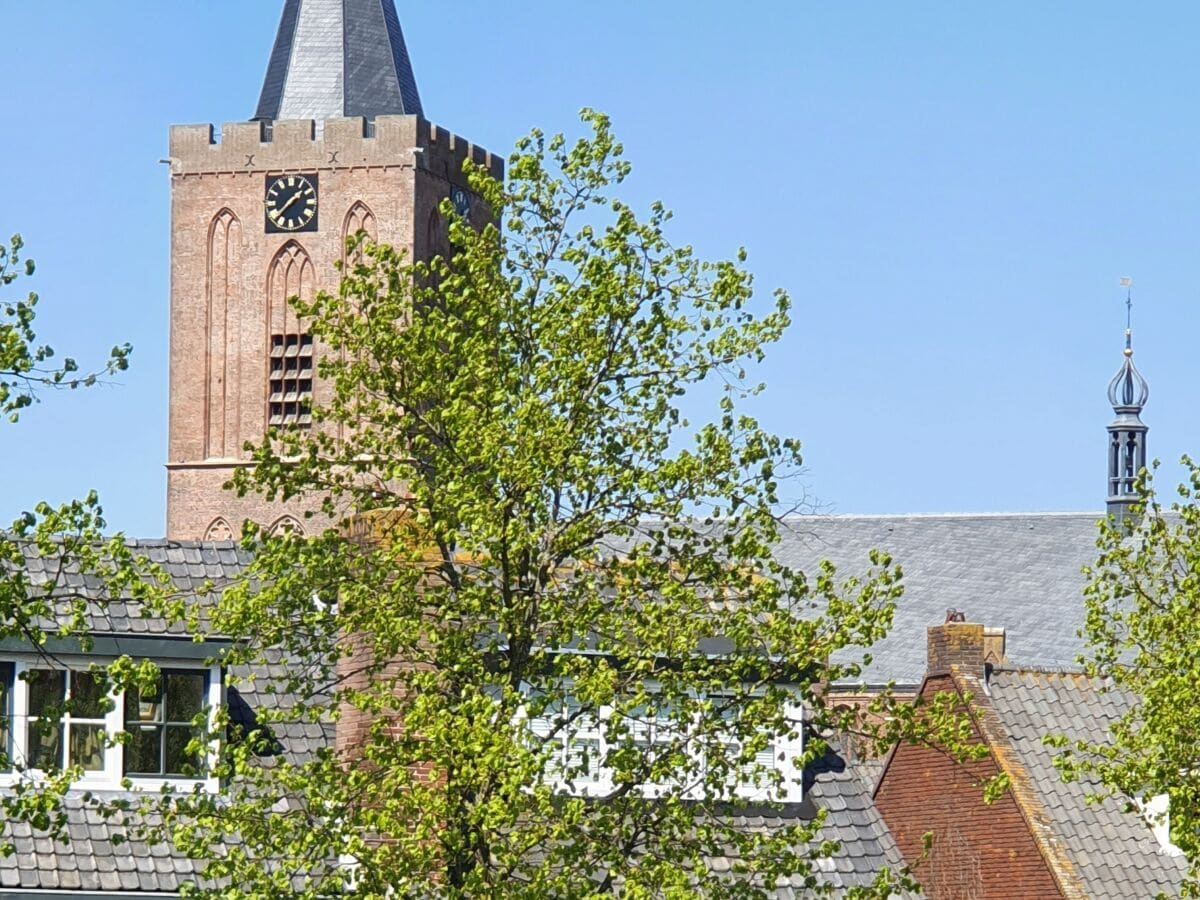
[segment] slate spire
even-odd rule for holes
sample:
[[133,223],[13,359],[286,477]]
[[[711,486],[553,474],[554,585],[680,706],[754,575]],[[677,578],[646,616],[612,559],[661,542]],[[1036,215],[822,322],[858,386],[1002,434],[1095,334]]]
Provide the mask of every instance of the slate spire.
[[[1140,414],[1148,399],[1149,393],[1148,383],[1133,364],[1131,316],[1132,303],[1131,294],[1127,293],[1127,327],[1125,331],[1124,361],[1108,387],[1108,399],[1117,417],[1109,427],[1107,512],[1121,521],[1128,519],[1130,508],[1138,500],[1135,485],[1138,475],[1146,465],[1146,436],[1149,428],[1140,420]],[[1131,284],[1130,279],[1123,279],[1122,283],[1128,290]]]
[[286,0],[281,20],[254,120],[265,121],[280,119],[323,119],[341,117],[374,117],[380,115],[423,115],[420,97],[393,0]]

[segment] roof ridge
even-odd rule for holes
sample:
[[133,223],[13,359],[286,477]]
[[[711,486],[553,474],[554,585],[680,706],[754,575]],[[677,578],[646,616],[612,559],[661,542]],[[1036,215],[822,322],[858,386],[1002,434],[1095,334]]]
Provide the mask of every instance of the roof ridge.
[[[820,521],[868,521],[921,520],[1012,519],[1076,519],[1087,518],[1096,522],[1104,518],[1105,513],[1098,511],[1033,511],[1029,512],[956,512],[934,513],[929,512],[913,513],[788,513],[778,516],[778,521],[787,524]],[[693,515],[670,520],[660,517],[647,517],[637,520],[631,527],[636,528],[659,523],[683,524],[690,522],[699,522],[717,526],[728,520],[713,516]]]
[[1082,666],[1072,665],[1055,666],[1051,665],[1000,665],[993,668],[993,674],[1005,673],[1022,674],[1079,675],[1090,677]]
[[1056,519],[1091,517],[1099,520],[1104,518],[1105,513],[1101,511],[994,511],[992,512],[922,512],[900,513],[811,513],[791,513],[780,517],[785,521],[810,520],[885,520],[908,519],[1001,519],[1008,518],[1031,519]]

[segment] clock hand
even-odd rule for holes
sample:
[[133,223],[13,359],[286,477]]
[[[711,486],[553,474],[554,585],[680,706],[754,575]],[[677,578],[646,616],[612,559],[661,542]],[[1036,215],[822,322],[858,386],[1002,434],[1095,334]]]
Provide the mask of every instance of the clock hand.
[[284,212],[299,199],[301,195],[297,192],[278,210],[278,214],[282,214]]

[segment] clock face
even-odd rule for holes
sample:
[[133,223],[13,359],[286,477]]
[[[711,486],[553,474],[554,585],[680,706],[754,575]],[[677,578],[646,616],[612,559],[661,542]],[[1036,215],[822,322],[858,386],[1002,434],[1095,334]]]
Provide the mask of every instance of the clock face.
[[318,225],[318,178],[316,174],[267,176],[265,200],[266,229],[268,233],[316,232]]

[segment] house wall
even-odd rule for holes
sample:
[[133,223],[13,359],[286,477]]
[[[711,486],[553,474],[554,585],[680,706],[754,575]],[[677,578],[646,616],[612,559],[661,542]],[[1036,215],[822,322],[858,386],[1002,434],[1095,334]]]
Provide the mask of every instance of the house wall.
[[[901,745],[896,748],[876,790],[875,803],[897,843],[931,900],[1028,900],[1032,898],[1058,898],[1063,896],[1031,835],[1025,819],[1010,791],[989,806],[982,801],[982,783],[1000,772],[994,757],[963,765],[936,748]],[[930,676],[921,692],[922,697],[956,689],[951,675]],[[922,853],[925,833],[933,832],[933,845],[927,857]],[[983,742],[978,728],[972,724],[972,740],[977,743]]]

